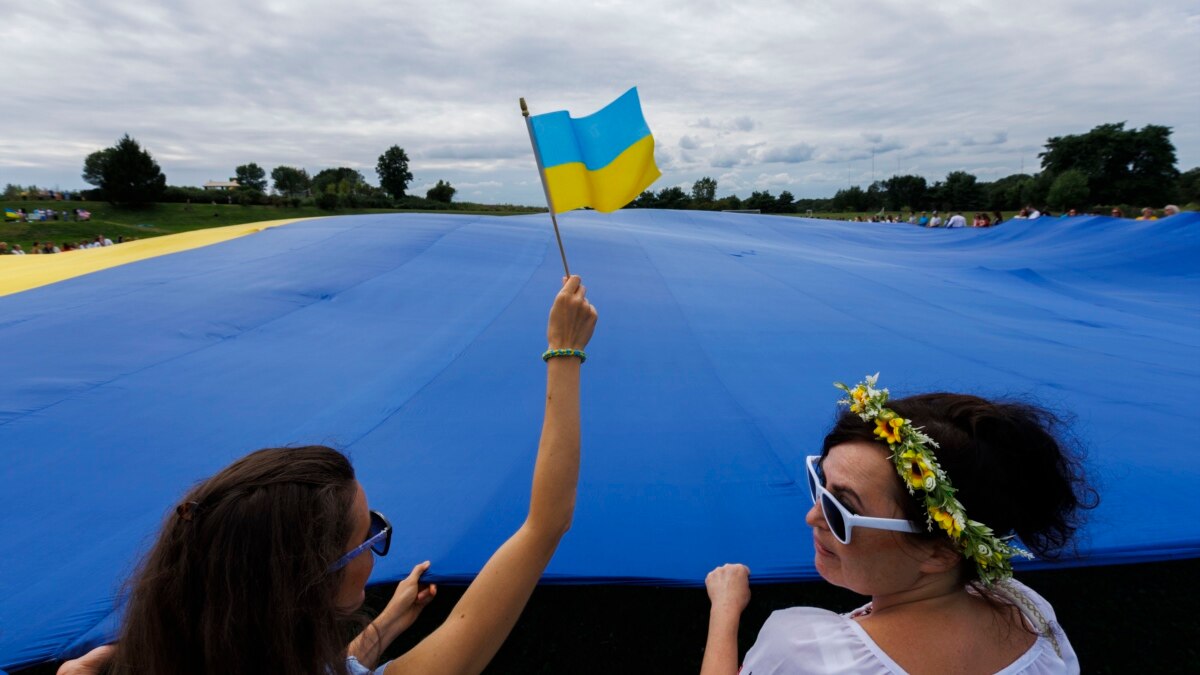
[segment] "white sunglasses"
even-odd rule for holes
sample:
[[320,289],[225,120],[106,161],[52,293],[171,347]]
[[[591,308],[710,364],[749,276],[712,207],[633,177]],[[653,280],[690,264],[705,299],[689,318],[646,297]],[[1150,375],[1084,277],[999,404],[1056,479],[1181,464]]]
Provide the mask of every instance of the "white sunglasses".
[[806,463],[810,493],[815,505],[819,503],[826,522],[836,539],[843,544],[850,544],[853,528],[858,527],[913,533],[920,532],[924,530],[910,521],[904,519],[884,518],[861,516],[852,513],[824,487],[824,476],[819,464],[821,456],[807,456]]

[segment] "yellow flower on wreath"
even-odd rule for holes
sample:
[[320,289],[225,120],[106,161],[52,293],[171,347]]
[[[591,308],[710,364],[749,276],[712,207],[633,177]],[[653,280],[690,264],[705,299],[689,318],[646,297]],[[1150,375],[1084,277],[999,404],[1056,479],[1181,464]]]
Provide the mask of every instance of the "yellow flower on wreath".
[[866,387],[860,384],[850,391],[852,402],[849,409],[856,414],[862,413],[866,408],[869,398]]
[[962,532],[962,526],[950,511],[941,507],[936,506],[932,506],[927,510],[933,519],[953,540],[957,540]]
[[904,470],[904,478],[911,488],[922,489],[928,489],[932,487],[929,483],[929,479],[933,477],[933,472],[925,457],[920,453],[910,449],[902,451],[899,458]]
[[905,425],[905,420],[898,416],[885,417],[881,415],[876,421],[875,434],[881,439],[885,440],[890,444],[895,444],[900,442],[900,430]]

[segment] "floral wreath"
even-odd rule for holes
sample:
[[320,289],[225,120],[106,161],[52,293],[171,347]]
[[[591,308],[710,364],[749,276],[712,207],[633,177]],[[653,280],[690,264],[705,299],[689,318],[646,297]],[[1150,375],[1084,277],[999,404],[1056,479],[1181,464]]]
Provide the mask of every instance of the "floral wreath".
[[980,581],[987,587],[1012,576],[1011,557],[1033,558],[1032,554],[1007,542],[1011,537],[997,537],[991,528],[967,518],[964,507],[954,495],[956,491],[939,465],[932,451],[939,444],[917,427],[885,406],[889,396],[889,390],[876,388],[878,377],[876,373],[853,387],[838,382],[834,385],[849,395],[839,401],[866,422],[875,421],[875,435],[887,443],[896,469],[911,495],[922,490],[928,531],[932,531],[935,522],[949,537],[966,558],[975,560]]

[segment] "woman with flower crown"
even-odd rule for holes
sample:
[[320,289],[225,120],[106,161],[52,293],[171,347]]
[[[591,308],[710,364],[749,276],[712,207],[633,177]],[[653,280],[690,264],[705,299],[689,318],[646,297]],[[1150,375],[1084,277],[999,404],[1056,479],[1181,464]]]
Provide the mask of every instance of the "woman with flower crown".
[[[825,437],[821,454],[806,459],[807,483],[814,503],[804,518],[812,529],[816,570],[828,582],[871,597],[871,602],[846,615],[801,606],[772,613],[741,666],[746,675],[774,673],[1078,673],[1079,663],[1048,602],[1012,577],[1012,556],[1054,558],[1069,546],[1082,509],[1095,506],[1096,492],[1084,482],[1080,457],[1058,437],[1059,420],[1046,411],[1024,403],[994,402],[970,395],[934,393],[890,401],[874,375],[853,388],[839,384],[848,407]],[[713,570],[705,579],[712,608],[702,674],[738,673],[738,622],[750,596],[748,567],[732,563]]]

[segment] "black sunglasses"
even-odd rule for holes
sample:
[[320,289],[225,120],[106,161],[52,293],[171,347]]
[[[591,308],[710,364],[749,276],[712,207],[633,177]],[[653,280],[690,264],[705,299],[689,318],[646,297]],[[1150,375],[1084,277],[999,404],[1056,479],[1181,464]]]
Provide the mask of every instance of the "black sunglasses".
[[370,511],[370,525],[368,535],[364,542],[338,559],[329,569],[330,573],[336,571],[346,566],[349,562],[369,548],[377,555],[385,556],[390,549],[393,528],[385,517],[377,511]]

